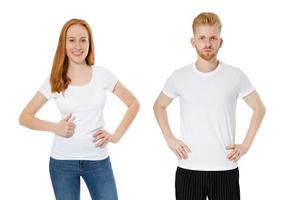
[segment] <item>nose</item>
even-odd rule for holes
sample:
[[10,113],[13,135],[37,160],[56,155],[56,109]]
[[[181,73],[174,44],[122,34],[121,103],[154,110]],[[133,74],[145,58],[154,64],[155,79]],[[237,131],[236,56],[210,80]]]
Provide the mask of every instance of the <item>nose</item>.
[[77,49],[81,49],[81,46],[80,41],[76,41],[78,42],[75,42],[75,46],[73,46]]
[[208,47],[211,47],[211,43],[210,39],[207,39],[205,44],[207,48]]

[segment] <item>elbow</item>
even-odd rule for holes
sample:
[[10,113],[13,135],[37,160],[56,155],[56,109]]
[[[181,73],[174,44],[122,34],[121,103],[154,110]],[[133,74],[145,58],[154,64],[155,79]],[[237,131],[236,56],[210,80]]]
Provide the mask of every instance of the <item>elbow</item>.
[[165,107],[163,107],[156,101],[153,106],[153,109],[154,113],[157,113],[159,109],[165,109]]
[[22,126],[27,127],[27,125],[28,125],[30,120],[29,119],[30,115],[25,113],[21,113],[21,114],[18,119],[18,123]]
[[134,111],[135,109],[136,114],[138,112],[140,108],[140,104],[138,100],[135,98],[132,103],[127,107],[129,108],[133,108]]
[[254,110],[259,116],[261,116],[262,119],[264,117],[266,113],[266,109],[264,105],[262,103],[262,105],[258,107]]
[[263,117],[264,117],[266,113],[266,109],[264,105],[263,105],[261,109],[261,113]]
[[134,103],[134,107],[136,108],[136,112],[138,112],[140,108],[140,104],[138,100],[136,99]]
[[25,119],[24,121],[24,116],[25,115],[21,114],[18,119],[18,123],[23,126],[24,126],[25,122],[24,123]]

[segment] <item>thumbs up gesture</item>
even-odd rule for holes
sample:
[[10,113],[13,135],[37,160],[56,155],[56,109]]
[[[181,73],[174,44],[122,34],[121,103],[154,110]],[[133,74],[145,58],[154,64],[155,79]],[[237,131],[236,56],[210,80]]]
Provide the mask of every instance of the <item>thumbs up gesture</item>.
[[69,114],[60,121],[57,123],[55,125],[53,132],[58,135],[63,137],[68,138],[72,136],[74,134],[75,124],[71,122],[72,116],[71,112],[70,114]]

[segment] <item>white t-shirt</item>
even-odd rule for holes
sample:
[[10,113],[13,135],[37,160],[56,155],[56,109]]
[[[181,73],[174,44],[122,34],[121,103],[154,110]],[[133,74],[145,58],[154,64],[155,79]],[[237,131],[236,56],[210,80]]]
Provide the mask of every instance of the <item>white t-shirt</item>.
[[180,102],[181,128],[182,140],[191,150],[187,160],[178,160],[178,166],[184,168],[193,170],[214,171],[235,169],[238,165],[232,161],[227,160],[227,156],[230,150],[226,150],[226,146],[235,143],[235,123],[237,96],[243,97],[249,94],[255,90],[251,83],[245,74],[238,68],[233,67],[220,62],[216,69],[207,73],[200,72],[194,64],[183,67],[175,71],[168,79],[163,89],[163,93],[172,98],[179,97]]
[[113,74],[104,67],[92,66],[92,79],[88,84],[81,86],[73,86],[69,85],[64,94],[55,92],[51,94],[51,88],[49,80],[49,76],[44,82],[38,90],[49,100],[53,98],[63,118],[70,113],[72,114],[72,121],[76,127],[73,136],[69,138],[65,138],[57,135],[55,135],[53,145],[52,144],[51,157],[56,159],[69,160],[100,160],[105,158],[108,156],[108,152],[107,148],[97,148],[93,140],[93,134],[99,129],[103,128],[105,124],[103,117],[103,111],[106,100],[106,90],[112,91],[118,80]]

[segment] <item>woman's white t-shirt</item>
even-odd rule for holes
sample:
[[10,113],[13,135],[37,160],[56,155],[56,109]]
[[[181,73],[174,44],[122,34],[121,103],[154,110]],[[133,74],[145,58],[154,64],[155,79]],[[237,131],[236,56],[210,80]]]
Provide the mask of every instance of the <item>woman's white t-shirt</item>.
[[187,169],[213,171],[234,169],[238,164],[228,160],[227,156],[229,152],[226,148],[227,145],[234,144],[235,140],[235,121],[237,97],[243,97],[254,91],[254,88],[245,74],[239,69],[220,62],[216,69],[208,73],[200,72],[194,64],[183,67],[175,71],[168,79],[163,89],[163,93],[172,98],[179,97],[180,102],[181,128],[182,140],[192,150],[187,160],[178,160],[178,166]]
[[104,67],[92,66],[92,79],[88,84],[81,86],[68,86],[64,93],[51,92],[51,88],[49,80],[49,76],[44,82],[38,90],[49,100],[54,99],[63,119],[70,113],[72,114],[72,121],[76,126],[72,137],[66,138],[56,135],[55,134],[51,152],[51,157],[64,160],[100,160],[105,158],[108,156],[108,152],[107,148],[97,148],[93,140],[93,135],[98,129],[102,129],[105,124],[103,116],[103,111],[106,100],[106,90],[111,92],[115,86],[118,80],[113,74]]

